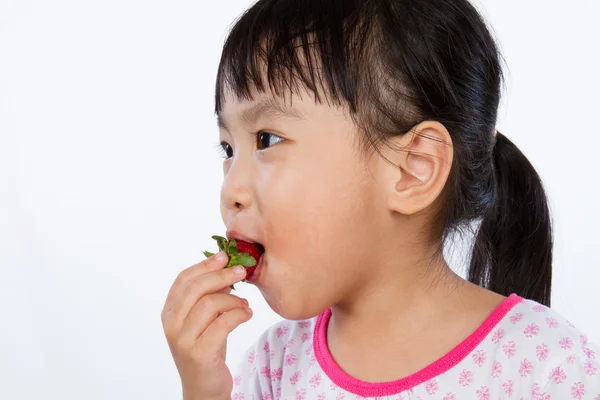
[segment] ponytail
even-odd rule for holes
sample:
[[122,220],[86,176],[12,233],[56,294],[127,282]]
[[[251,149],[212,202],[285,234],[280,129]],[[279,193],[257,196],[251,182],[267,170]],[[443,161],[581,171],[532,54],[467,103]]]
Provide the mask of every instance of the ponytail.
[[551,286],[553,243],[552,224],[547,198],[539,175],[529,161],[512,141],[497,131],[496,143],[493,151],[494,185],[494,197],[493,206],[484,213],[480,226],[477,232],[468,274],[468,280],[495,292],[506,296],[514,292],[522,297],[536,301],[547,306],[551,304]]

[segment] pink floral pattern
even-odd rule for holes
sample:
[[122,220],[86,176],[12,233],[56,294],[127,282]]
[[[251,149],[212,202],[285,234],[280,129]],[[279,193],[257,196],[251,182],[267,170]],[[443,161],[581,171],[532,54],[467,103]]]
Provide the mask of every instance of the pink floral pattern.
[[595,357],[595,352],[590,348],[584,348],[583,351],[587,358],[591,359],[592,361]]
[[512,380],[507,380],[509,381],[504,382],[502,386],[503,386],[504,393],[509,397],[512,397],[514,384]]
[[522,377],[525,377],[532,373],[533,364],[525,358],[520,364],[519,373]]
[[524,316],[525,315],[521,312],[518,312],[510,317],[510,321],[512,324],[516,324],[522,320]]
[[573,342],[571,338],[569,337],[564,337],[560,339],[559,344],[562,349],[569,350],[573,348]]
[[306,399],[306,394],[307,390],[305,388],[301,388],[296,390],[296,400],[302,400]]
[[549,380],[557,384],[561,383],[566,379],[566,375],[564,371],[561,367],[557,367],[553,369],[552,370],[549,376]]
[[321,374],[319,373],[315,373],[310,379],[309,383],[312,388],[315,388],[319,386],[321,382]]
[[434,395],[437,392],[438,388],[437,382],[435,380],[431,380],[425,383],[425,388],[426,392],[430,395]]
[[503,329],[499,328],[494,333],[492,337],[492,342],[497,345],[504,336],[505,331]]
[[584,369],[585,373],[589,376],[594,376],[597,374],[598,370],[599,367],[595,364],[593,364],[591,360],[586,360],[584,364]]
[[283,375],[283,371],[282,368],[277,368],[272,370],[271,369],[270,375],[271,373],[271,380],[275,381],[279,381],[281,380]]
[[271,372],[268,366],[265,366],[261,369],[260,374],[262,375],[267,379],[271,379]]
[[538,358],[539,361],[543,361],[544,360],[548,357],[549,353],[549,348],[546,344],[542,343],[541,345],[536,346],[536,354]]
[[489,389],[487,386],[481,386],[481,388],[476,391],[477,398],[480,400],[489,400],[490,396]]
[[477,350],[472,356],[474,363],[481,367],[485,362],[487,358],[487,354],[485,351],[481,350]]
[[299,381],[302,376],[302,375],[301,371],[297,371],[291,376],[289,380],[292,385],[295,385]]
[[472,381],[473,373],[467,370],[463,370],[459,376],[459,384],[463,386],[468,386],[470,385]]
[[557,328],[559,325],[557,320],[553,318],[549,317],[545,319],[545,320],[549,328]]
[[542,392],[542,389],[539,384],[535,383],[534,382],[532,389],[531,396],[533,400],[550,400],[551,395],[545,392]]
[[328,364],[319,346],[323,337],[318,329],[321,316],[301,321],[282,321],[269,328],[247,351],[233,376],[232,400],[460,400],[464,399],[485,400],[505,399],[512,400],[600,400],[600,364],[597,356],[599,347],[565,319],[551,309],[529,300],[523,300],[508,308],[501,317],[490,325],[488,329],[466,353],[456,348],[445,358],[438,360],[435,369],[427,366],[426,373],[417,373],[399,381],[403,382],[395,392],[376,383],[362,383],[360,391],[355,381],[335,364]]
[[534,323],[527,325],[527,326],[524,331],[524,333],[525,337],[530,338],[534,336],[538,335],[540,329],[539,325],[538,327],[535,323]]
[[513,357],[516,353],[516,344],[512,341],[507,342],[509,343],[504,344],[502,348],[504,353],[509,359]]
[[495,361],[492,366],[491,375],[494,378],[499,378],[502,373],[503,368],[502,365],[499,361]]
[[291,366],[292,365],[296,362],[297,358],[294,354],[290,353],[285,356],[285,363],[287,366]]
[[571,394],[574,399],[581,400],[585,393],[585,387],[583,383],[579,382],[575,382],[571,388]]
[[287,325],[284,325],[276,329],[276,334],[278,338],[279,338],[285,335],[289,332],[289,329]]

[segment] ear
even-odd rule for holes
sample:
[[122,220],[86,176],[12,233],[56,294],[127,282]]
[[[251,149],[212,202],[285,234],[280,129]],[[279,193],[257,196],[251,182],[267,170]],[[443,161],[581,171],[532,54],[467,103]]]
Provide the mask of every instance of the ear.
[[412,215],[429,207],[439,196],[447,181],[451,168],[453,156],[452,140],[449,133],[443,124],[436,121],[423,121],[406,133],[391,139],[389,147],[385,146],[381,149],[384,156],[394,164],[393,166],[381,159],[382,176],[384,180],[387,202],[389,209],[405,215]]

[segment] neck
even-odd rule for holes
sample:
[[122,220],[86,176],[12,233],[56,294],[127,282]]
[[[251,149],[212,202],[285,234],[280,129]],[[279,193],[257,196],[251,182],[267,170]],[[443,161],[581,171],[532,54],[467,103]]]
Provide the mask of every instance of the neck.
[[[332,306],[327,332],[327,342],[332,355],[342,368],[355,377],[368,381],[379,381],[396,379],[414,372],[426,366],[448,352],[475,330],[504,298],[466,281],[452,271],[443,259],[435,263],[424,264],[417,262],[428,258],[421,257],[411,260],[403,256],[404,264],[389,265],[377,264],[368,270],[368,275],[359,279],[361,283],[351,290],[352,295]],[[388,255],[385,259],[397,262],[398,256]]]
[[[354,287],[351,291],[352,295],[345,297],[344,301],[331,306],[332,313],[330,321],[331,331],[346,337],[350,336],[361,341],[361,336],[372,339],[372,328],[384,332],[393,332],[394,337],[416,334],[425,324],[444,315],[456,307],[457,302],[462,304],[465,300],[460,298],[473,289],[471,285],[452,271],[445,261],[441,260],[436,264],[421,265],[417,262],[370,268],[369,276],[360,280],[360,287]],[[395,271],[391,275],[388,271]]]

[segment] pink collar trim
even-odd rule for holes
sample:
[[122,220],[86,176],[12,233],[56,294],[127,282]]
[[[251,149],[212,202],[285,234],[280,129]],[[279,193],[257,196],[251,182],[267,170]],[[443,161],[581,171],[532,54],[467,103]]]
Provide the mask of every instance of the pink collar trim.
[[341,369],[330,354],[327,344],[327,328],[332,309],[328,308],[318,316],[314,329],[314,335],[313,348],[319,364],[329,378],[338,386],[349,392],[365,397],[389,396],[412,388],[435,377],[444,373],[461,361],[481,343],[484,339],[513,307],[525,299],[513,293],[502,301],[498,306],[479,327],[478,329],[448,353],[428,366],[413,374],[399,380],[376,383],[362,381],[352,377]]

